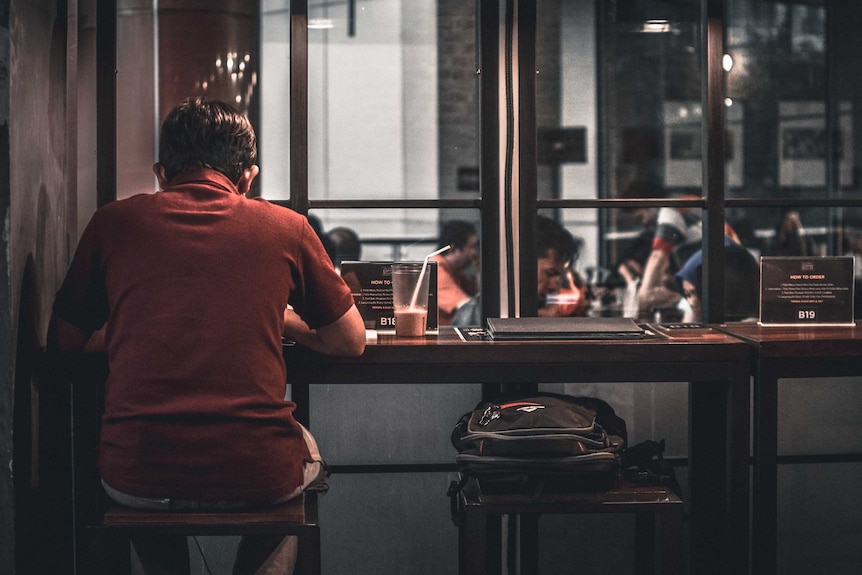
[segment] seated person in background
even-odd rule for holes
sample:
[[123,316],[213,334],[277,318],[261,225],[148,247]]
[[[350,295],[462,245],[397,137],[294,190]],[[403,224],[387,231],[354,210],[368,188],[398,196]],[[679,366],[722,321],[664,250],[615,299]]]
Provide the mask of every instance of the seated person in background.
[[[759,279],[760,273],[758,261],[744,246],[725,238],[725,266],[724,270],[725,288],[725,321],[740,321],[756,319],[759,312]],[[691,256],[674,276],[678,291],[685,297],[688,307],[683,317],[684,322],[704,322],[702,307],[703,252],[699,250]]]
[[[653,239],[655,235],[659,207],[634,207],[632,208],[623,208],[623,213],[640,222],[642,228],[638,235],[622,254],[617,265],[616,271],[627,284],[634,285],[643,277],[644,271],[651,249]],[[620,193],[621,199],[643,199],[664,197],[665,193],[661,187],[651,181],[643,180],[635,180]]]
[[322,223],[319,218],[314,215],[309,214],[307,217],[309,223],[321,242],[330,258],[333,263],[335,262],[335,248],[327,235],[323,231]]
[[[258,172],[255,134],[249,120],[227,104],[194,97],[172,110],[162,124],[158,162],[153,168],[163,191],[116,201],[99,209],[83,232],[73,260],[55,300],[48,339],[51,351],[82,350],[92,333],[104,326],[104,345],[109,366],[99,449],[99,473],[108,496],[126,506],[156,509],[223,509],[272,504],[290,499],[325,475],[312,435],[293,418],[294,403],[285,399],[287,377],[282,352],[282,336],[326,354],[360,355],[365,347],[365,330],[348,288],[336,273],[318,237],[305,216],[246,195]],[[291,572],[296,550],[296,539],[261,535],[242,538],[233,573]],[[168,533],[132,539],[146,573],[189,573],[187,538]],[[257,570],[263,564],[276,566],[277,571]]]
[[[556,221],[541,215],[536,217],[536,289],[539,299],[539,317],[558,317],[578,315],[585,315],[590,303],[587,294],[587,287],[576,271],[572,269],[572,263],[578,259],[578,240]],[[452,319],[452,326],[482,326],[482,301],[481,294],[477,294],[459,308]]]
[[[538,313],[539,317],[556,317],[578,315],[585,315],[589,305],[586,285],[571,265],[578,257],[578,241],[562,226],[553,219],[540,215],[537,217],[536,244]],[[451,324],[457,326],[482,326],[481,294],[477,294],[457,310]]]
[[440,234],[439,249],[448,245],[452,248],[432,257],[437,263],[437,277],[438,281],[437,292],[439,325],[450,325],[457,309],[479,292],[479,245],[476,227],[471,223],[460,220],[450,220],[444,225]]
[[336,227],[325,234],[334,252],[333,262],[337,270],[340,270],[342,262],[347,261],[359,261],[361,258],[361,242],[357,233],[352,229],[345,227]]
[[587,285],[572,267],[579,254],[579,243],[572,234],[556,221],[540,214],[537,218],[536,239],[537,273],[537,293],[539,300],[538,316],[545,317],[584,316],[589,308]]
[[[700,246],[702,234],[701,210],[697,208],[683,208],[661,207],[658,214],[656,230],[650,253],[637,294],[640,312],[651,312],[676,306],[680,298],[673,284],[673,274],[681,263],[686,261]],[[725,223],[725,236],[739,244],[738,238],[730,225]]]
[[810,236],[805,234],[803,228],[799,212],[795,210],[787,210],[782,215],[775,227],[775,234],[770,243],[769,256],[810,256],[815,255],[815,248]]
[[652,241],[655,234],[654,229],[645,229],[635,238],[621,256],[616,270],[620,277],[629,285],[636,285],[641,279],[644,273],[645,267],[651,251]]

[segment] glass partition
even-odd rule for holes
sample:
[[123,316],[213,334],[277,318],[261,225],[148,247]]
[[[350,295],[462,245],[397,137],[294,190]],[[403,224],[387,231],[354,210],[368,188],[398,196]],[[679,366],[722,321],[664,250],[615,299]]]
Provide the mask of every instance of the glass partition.
[[596,72],[597,68],[595,13],[597,4],[589,0],[578,0],[569,2],[537,2],[536,58],[537,69],[536,108],[538,181],[538,197],[542,199],[585,198],[598,198],[598,124]]
[[[336,229],[350,229],[359,241],[360,248],[355,259],[362,261],[420,261],[428,254],[437,249],[440,245],[442,228],[454,221],[461,221],[474,228],[477,236],[481,237],[481,227],[479,223],[479,214],[477,210],[463,210],[446,212],[454,217],[438,221],[429,219],[427,209],[311,209],[308,217],[317,219],[325,235]],[[364,212],[374,212],[378,225],[372,228],[362,228],[354,224],[365,220]]]
[[261,172],[258,178],[261,195],[269,200],[287,200],[290,195],[289,185],[290,179],[290,66],[291,62],[290,23],[290,0],[260,0],[260,15],[261,58],[260,67],[260,107],[261,127],[258,131],[259,160]]
[[[647,181],[656,197],[702,196],[702,157],[700,132],[702,57],[699,1],[673,2],[600,2],[595,27],[597,36],[596,81],[598,85],[601,189],[597,197],[628,198],[631,187]],[[572,29],[563,33],[574,36],[578,30]]]
[[478,133],[475,28],[474,4],[466,2],[436,2],[432,0],[383,0],[348,2],[317,1],[309,2],[308,90],[309,112],[309,200],[378,199],[395,200],[478,197]]
[[[746,135],[742,166],[742,180],[727,183],[728,197],[809,197],[812,193],[825,198],[827,188],[838,188],[849,184],[851,179],[847,161],[834,163],[828,157],[840,158],[842,145],[849,144],[851,102],[843,102],[833,111],[827,95],[828,68],[826,34],[826,8],[822,3],[760,2],[734,0],[727,3],[727,41],[725,61],[727,96]],[[829,125],[833,134],[832,142],[827,136]]]

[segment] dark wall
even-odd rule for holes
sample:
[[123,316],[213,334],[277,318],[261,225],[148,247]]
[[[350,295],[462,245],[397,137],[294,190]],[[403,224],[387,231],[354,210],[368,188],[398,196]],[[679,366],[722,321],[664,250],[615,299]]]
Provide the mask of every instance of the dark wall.
[[[35,420],[30,424],[30,402],[37,402],[29,373],[15,373],[16,367],[37,368],[32,362],[34,353],[44,344],[52,298],[66,266],[66,196],[68,188],[69,154],[75,148],[67,143],[74,134],[68,123],[67,100],[66,2],[60,0],[4,0],[0,7],[0,133],[2,151],[0,162],[0,209],[7,232],[0,241],[0,363],[0,472],[0,573],[15,574],[15,519],[24,520],[34,515],[15,507],[12,487],[35,488],[40,480],[37,469],[24,457],[32,455],[30,431],[38,424]],[[27,326],[26,342],[19,341],[18,324]],[[27,306],[19,311],[24,289],[32,296],[23,299]],[[24,351],[23,357],[15,356],[18,350]],[[20,457],[13,464],[13,454]]]
[[[12,455],[12,396],[11,373],[6,370],[0,370],[0,572],[13,574],[13,549],[14,533],[13,524],[12,479],[9,465]],[[9,0],[0,0],[0,213],[7,214],[9,203],[9,63]],[[10,311],[8,277],[8,263],[6,259],[8,241],[5,236],[0,241],[0,343],[10,339],[9,316]],[[10,361],[8,346],[0,345],[0,365],[8,366]]]

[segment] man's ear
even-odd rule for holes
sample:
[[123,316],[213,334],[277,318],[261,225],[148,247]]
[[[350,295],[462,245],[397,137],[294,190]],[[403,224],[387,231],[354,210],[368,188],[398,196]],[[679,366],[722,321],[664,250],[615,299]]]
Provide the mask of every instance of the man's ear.
[[240,180],[237,183],[237,187],[241,195],[246,195],[250,191],[252,183],[257,175],[259,174],[260,170],[259,166],[253,164],[250,168],[243,170]]
[[159,163],[155,163],[152,169],[157,178],[160,187],[163,189],[168,186],[168,180],[167,180],[165,167]]

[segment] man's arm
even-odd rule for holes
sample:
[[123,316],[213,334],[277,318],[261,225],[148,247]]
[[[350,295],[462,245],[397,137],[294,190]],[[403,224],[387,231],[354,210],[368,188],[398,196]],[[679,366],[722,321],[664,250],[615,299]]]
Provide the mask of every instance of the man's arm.
[[644,273],[638,293],[639,306],[641,310],[651,311],[676,304],[679,299],[679,295],[665,286],[664,281],[670,261],[670,254],[660,249],[653,249],[648,259]]
[[104,351],[104,328],[93,332],[88,332],[75,325],[64,320],[52,314],[48,331],[48,348],[58,352],[83,351],[93,352],[98,351]]
[[357,308],[354,304],[346,313],[334,322],[316,329],[311,329],[300,317],[296,312],[289,308],[284,311],[284,329],[283,333],[285,337],[321,353],[329,355],[358,356],[364,352],[365,346],[365,329],[363,320]]

